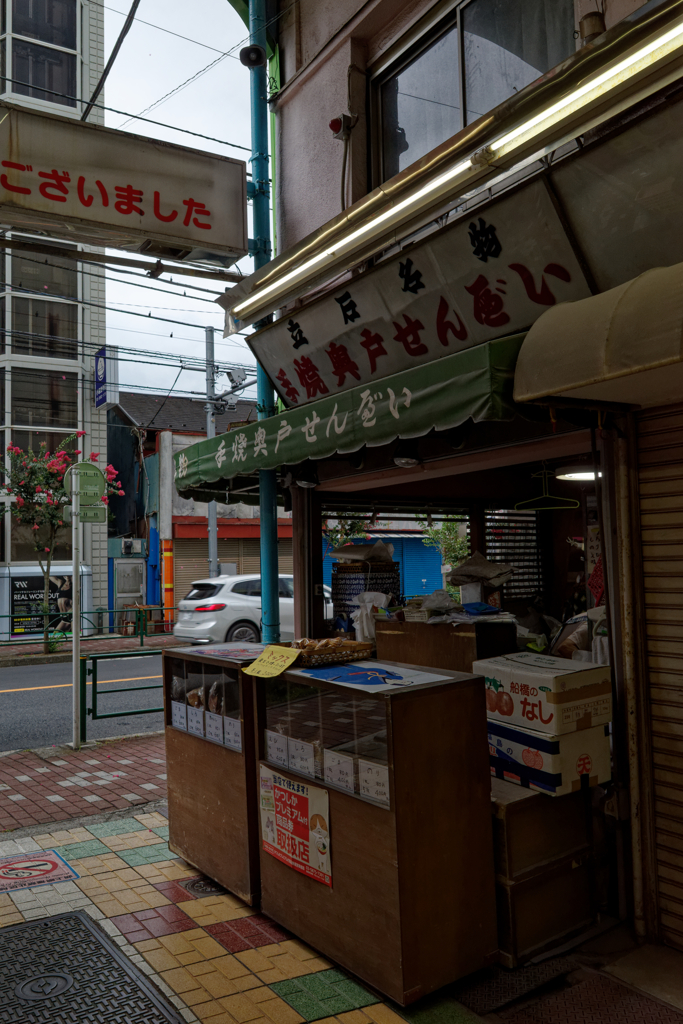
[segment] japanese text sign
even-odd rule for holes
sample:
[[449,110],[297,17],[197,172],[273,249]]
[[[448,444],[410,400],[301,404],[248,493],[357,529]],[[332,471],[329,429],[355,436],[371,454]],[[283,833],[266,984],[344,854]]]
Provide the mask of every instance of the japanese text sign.
[[246,166],[243,162],[62,117],[6,106],[7,113],[0,120],[0,204],[3,220],[14,227],[66,234],[82,241],[136,251],[149,239],[186,252],[196,248],[237,258],[247,252],[246,197]]
[[249,666],[244,668],[244,672],[251,675],[269,678],[279,675],[292,665],[299,658],[300,650],[277,646],[268,646]]
[[489,206],[480,214],[469,216],[361,276],[344,283],[338,291],[303,308],[246,339],[287,406],[297,406],[362,385],[370,386],[386,376],[437,360],[490,339],[527,328],[551,305],[591,295],[586,280],[543,183],[537,182]]
[[263,850],[297,872],[328,886],[332,885],[330,849],[330,831],[329,800],[327,790],[289,779],[261,764],[260,769],[260,813],[262,844]]

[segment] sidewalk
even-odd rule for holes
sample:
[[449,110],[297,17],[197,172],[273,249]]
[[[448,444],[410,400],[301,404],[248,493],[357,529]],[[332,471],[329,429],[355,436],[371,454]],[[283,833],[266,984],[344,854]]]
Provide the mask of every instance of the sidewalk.
[[154,735],[99,742],[74,753],[70,748],[56,747],[0,754],[0,832],[71,819],[125,808],[166,798],[165,750],[163,733]]
[[[141,647],[139,637],[126,637],[118,635],[81,639],[81,654],[85,655],[98,653],[127,652],[138,650],[156,650],[187,645],[187,641],[179,640],[171,634],[152,635],[145,637],[145,644]],[[31,664],[52,664],[71,661],[72,651],[72,641],[60,641],[57,652],[47,655],[43,654],[43,644],[42,640],[34,642],[11,643],[0,645],[0,668]]]

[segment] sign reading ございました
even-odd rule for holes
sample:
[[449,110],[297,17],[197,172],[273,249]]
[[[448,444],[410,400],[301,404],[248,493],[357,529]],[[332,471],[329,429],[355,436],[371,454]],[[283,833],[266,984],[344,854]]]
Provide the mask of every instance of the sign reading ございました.
[[19,229],[53,231],[79,241],[133,251],[184,258],[201,247],[203,260],[215,254],[228,263],[247,253],[246,190],[246,166],[244,162],[50,114],[4,105],[5,115],[0,118],[0,205],[3,221]]

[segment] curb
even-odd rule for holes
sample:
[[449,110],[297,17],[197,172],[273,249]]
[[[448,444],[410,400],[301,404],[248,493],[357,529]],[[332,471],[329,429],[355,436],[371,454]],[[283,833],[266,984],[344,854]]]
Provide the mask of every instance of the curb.
[[[54,664],[63,663],[71,663],[72,659],[72,653],[66,654],[57,654],[17,655],[5,658],[0,657],[0,669],[5,668],[29,665]],[[126,654],[134,653],[127,649],[117,653]],[[104,653],[108,654],[113,652],[106,651],[104,652],[92,652],[96,654]],[[147,649],[141,646],[140,651],[144,654]],[[168,649],[172,650],[173,646],[169,645]],[[168,648],[163,648],[160,650],[165,650]]]

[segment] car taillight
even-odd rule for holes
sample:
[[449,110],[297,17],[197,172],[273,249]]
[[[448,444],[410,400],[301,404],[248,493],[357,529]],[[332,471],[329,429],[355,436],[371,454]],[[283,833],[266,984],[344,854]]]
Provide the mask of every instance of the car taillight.
[[225,609],[227,604],[221,603],[216,603],[207,605],[199,606],[194,609],[195,612],[213,612]]

